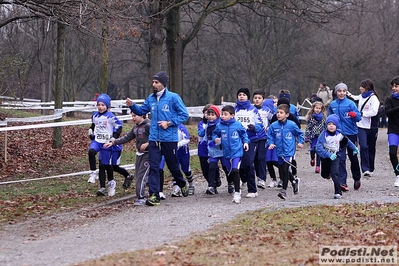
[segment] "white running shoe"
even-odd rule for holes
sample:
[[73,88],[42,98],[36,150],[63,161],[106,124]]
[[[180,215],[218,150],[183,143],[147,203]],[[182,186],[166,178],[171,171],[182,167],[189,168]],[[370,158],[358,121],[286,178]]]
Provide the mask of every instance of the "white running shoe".
[[108,182],[108,196],[114,196],[115,194],[116,183],[115,180],[112,180]]
[[260,188],[265,189],[266,187],[266,182],[264,180],[260,179],[258,181],[257,187]]
[[394,184],[395,187],[399,187],[399,174],[396,178],[396,180]]
[[248,193],[246,196],[246,198],[254,198],[258,196],[258,192],[254,192],[256,193]]
[[234,192],[234,196],[232,201],[235,203],[239,204],[241,201],[241,193],[239,192]]
[[277,187],[278,186],[278,182],[273,180],[271,181],[270,182],[268,186],[270,188]]
[[180,187],[178,185],[174,185],[173,188],[172,195],[170,196],[175,197],[181,197],[182,195]]
[[161,200],[165,200],[166,198],[166,197],[163,192],[159,192],[159,196]]
[[372,177],[372,172],[368,171],[366,171],[363,173],[364,177]]
[[95,183],[98,178],[96,171],[92,171],[90,174],[90,176],[88,180],[88,183]]

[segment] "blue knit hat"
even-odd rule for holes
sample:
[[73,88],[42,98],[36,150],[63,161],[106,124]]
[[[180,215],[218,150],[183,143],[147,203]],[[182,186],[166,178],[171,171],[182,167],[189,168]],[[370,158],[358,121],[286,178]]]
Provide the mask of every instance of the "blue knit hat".
[[158,72],[158,73],[154,75],[153,80],[157,80],[158,81],[165,87],[167,87],[168,81],[169,83],[169,77],[167,73],[163,71],[162,71]]
[[111,98],[106,94],[102,94],[98,96],[97,101],[97,105],[99,101],[100,102],[101,102],[105,104],[107,108],[107,109],[111,107]]
[[328,123],[333,122],[331,123],[335,124],[338,128],[340,120],[338,116],[336,114],[332,114],[328,116],[326,120],[325,124],[328,125]]

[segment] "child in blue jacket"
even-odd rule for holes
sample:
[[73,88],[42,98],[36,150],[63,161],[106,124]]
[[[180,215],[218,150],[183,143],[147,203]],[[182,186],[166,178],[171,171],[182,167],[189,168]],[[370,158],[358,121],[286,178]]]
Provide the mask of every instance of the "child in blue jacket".
[[[329,110],[329,114],[335,114],[340,118],[338,127],[345,136],[349,139],[356,145],[358,136],[358,128],[356,122],[360,121],[362,117],[355,103],[351,100],[347,98],[347,94],[348,88],[345,83],[340,83],[335,86],[335,92],[337,96],[335,100],[330,103]],[[357,155],[353,151],[349,146],[348,149],[348,156],[351,163],[351,168],[352,176],[354,180],[354,189],[356,190],[360,189],[361,185],[361,174],[359,162]],[[340,167],[339,165],[341,187],[342,191],[349,191],[349,188],[347,184],[346,155],[347,149],[345,148],[340,151]]]
[[317,154],[321,157],[321,176],[326,179],[332,178],[334,185],[334,199],[340,199],[342,196],[342,192],[341,188],[340,179],[339,165],[340,161],[339,157],[340,155],[339,151],[347,147],[347,146],[353,150],[353,153],[357,154],[358,150],[354,144],[343,134],[336,128],[339,124],[339,117],[334,114],[327,116],[326,123],[326,130],[321,133],[317,140],[316,146],[316,150]]
[[280,177],[283,182],[283,186],[278,196],[282,199],[286,199],[286,192],[289,180],[291,181],[294,193],[297,194],[299,190],[299,178],[294,179],[293,174],[289,171],[289,167],[292,166],[292,160],[295,154],[296,148],[296,141],[298,141],[298,147],[302,148],[304,141],[304,134],[294,122],[288,119],[289,113],[289,106],[285,104],[280,104],[277,108],[277,112],[276,114],[278,121],[271,124],[267,133],[267,143],[268,149],[276,149],[279,165],[279,169]]
[[248,150],[250,141],[248,138],[247,132],[241,123],[235,119],[235,111],[234,107],[230,105],[227,105],[222,108],[221,118],[221,122],[217,124],[213,132],[212,141],[209,145],[211,148],[214,144],[218,145],[222,145],[223,155],[222,165],[225,165],[229,173],[228,180],[232,180],[234,184],[234,191],[233,203],[240,203],[241,201],[240,180],[239,167],[244,151]]

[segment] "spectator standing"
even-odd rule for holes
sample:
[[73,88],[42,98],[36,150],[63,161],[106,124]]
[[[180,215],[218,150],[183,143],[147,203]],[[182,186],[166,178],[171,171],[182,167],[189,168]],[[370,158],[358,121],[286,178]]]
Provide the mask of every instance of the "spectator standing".
[[317,96],[318,97],[322,99],[322,101],[326,108],[327,108],[334,99],[333,98],[333,93],[331,89],[327,86],[326,82],[325,82],[320,83],[320,84],[316,94]]
[[150,198],[146,200],[146,205],[151,206],[156,206],[160,205],[160,181],[159,168],[163,154],[166,164],[177,184],[181,189],[183,196],[187,197],[189,192],[188,185],[183,176],[180,169],[176,154],[178,138],[178,125],[186,121],[189,117],[187,109],[179,95],[168,90],[167,85],[169,81],[169,77],[166,72],[162,71],[154,75],[152,82],[153,92],[140,106],[136,104],[129,98],[126,99],[126,105],[130,107],[131,111],[138,115],[144,115],[151,111],[151,123],[149,139],[149,152],[150,170],[148,183],[149,185]]

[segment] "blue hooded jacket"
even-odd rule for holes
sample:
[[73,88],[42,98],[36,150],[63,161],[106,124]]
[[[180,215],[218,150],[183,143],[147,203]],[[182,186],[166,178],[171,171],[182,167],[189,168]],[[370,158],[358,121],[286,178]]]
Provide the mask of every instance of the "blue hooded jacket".
[[[340,124],[337,127],[346,135],[357,135],[358,129],[356,122],[360,121],[362,117],[359,111],[354,102],[345,97],[341,100],[337,99],[331,102],[329,108],[329,114],[337,114],[340,120]],[[355,112],[356,116],[354,119],[347,114],[350,112]]]
[[243,156],[243,144],[248,142],[248,145],[250,141],[248,138],[247,132],[241,123],[234,118],[227,121],[222,121],[216,125],[212,135],[212,139],[213,143],[216,138],[221,138],[221,143],[223,152],[223,156],[228,159],[238,158]]
[[304,142],[304,134],[301,129],[297,126],[295,122],[287,119],[284,122],[276,121],[271,124],[267,133],[267,142],[266,146],[272,144],[276,145],[275,149],[278,157],[280,158],[285,157],[294,157],[296,150],[296,142],[303,144]]
[[[151,126],[150,130],[149,141],[172,142],[178,142],[178,125],[183,123],[190,117],[186,107],[178,94],[170,92],[166,87],[158,102],[156,95],[152,94],[148,96],[144,103],[140,106],[136,104],[130,106],[130,110],[137,115],[141,116],[151,112]],[[169,121],[173,124],[166,129],[161,128],[158,124],[159,121]]]

